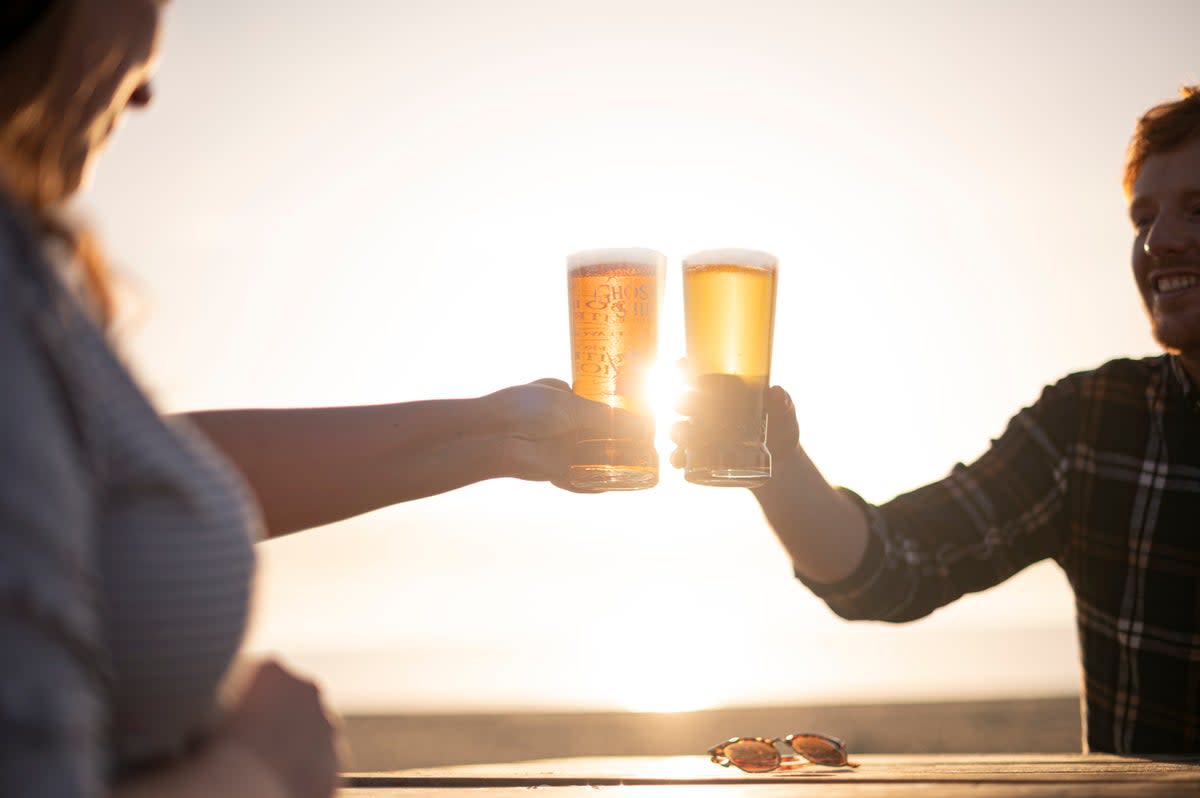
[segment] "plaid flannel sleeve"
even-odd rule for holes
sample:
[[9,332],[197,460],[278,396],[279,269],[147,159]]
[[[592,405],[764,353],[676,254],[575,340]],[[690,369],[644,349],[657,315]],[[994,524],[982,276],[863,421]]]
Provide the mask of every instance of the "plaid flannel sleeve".
[[1072,443],[1078,424],[1078,391],[1069,378],[1046,388],[1037,402],[1014,416],[1003,433],[978,460],[969,465],[958,464],[947,477],[875,507],[848,489],[843,492],[861,506],[868,520],[869,540],[863,560],[852,574],[836,584],[820,584],[796,575],[840,616],[853,620],[909,621],[923,616],[963,595],[995,585],[1030,564],[1059,554],[1065,544],[1066,493]]

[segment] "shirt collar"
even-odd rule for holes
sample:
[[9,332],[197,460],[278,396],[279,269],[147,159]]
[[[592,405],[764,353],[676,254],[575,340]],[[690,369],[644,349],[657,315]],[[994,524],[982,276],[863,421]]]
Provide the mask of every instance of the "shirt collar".
[[1193,408],[1200,410],[1200,396],[1195,385],[1183,366],[1179,357],[1173,354],[1168,354],[1168,361],[1175,384],[1181,392],[1183,397]]

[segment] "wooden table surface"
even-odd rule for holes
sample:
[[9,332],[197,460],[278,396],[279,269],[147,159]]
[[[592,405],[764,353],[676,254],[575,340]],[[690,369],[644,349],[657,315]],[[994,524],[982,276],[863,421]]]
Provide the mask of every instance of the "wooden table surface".
[[631,798],[817,798],[822,795],[843,798],[972,796],[979,798],[1061,796],[1065,798],[1132,796],[1139,798],[1200,797],[1200,758],[1131,758],[1102,755],[979,755],[861,755],[858,769],[812,767],[781,773],[752,775],[712,764],[706,756],[577,758],[419,769],[390,772],[346,774],[339,798],[445,798],[456,793],[484,798],[529,798],[531,787],[552,798],[596,797],[603,790]]

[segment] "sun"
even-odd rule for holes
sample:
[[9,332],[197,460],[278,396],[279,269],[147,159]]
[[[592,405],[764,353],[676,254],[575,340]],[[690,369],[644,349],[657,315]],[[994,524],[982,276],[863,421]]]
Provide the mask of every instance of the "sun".
[[675,659],[681,653],[676,646],[664,646],[663,641],[647,638],[644,645],[629,647],[623,656],[605,663],[605,671],[608,702],[627,712],[652,713],[680,713],[714,708],[725,704],[729,698],[723,685],[714,683],[706,669],[690,670],[680,662],[701,661],[687,656],[702,657],[710,654],[705,646],[699,646],[693,651],[684,650],[682,658]]
[[690,686],[666,682],[661,682],[654,685],[646,685],[645,693],[641,693],[627,685],[625,695],[620,699],[621,708],[628,712],[641,713],[680,713],[698,711],[716,707],[718,702],[699,698]]
[[687,388],[686,379],[677,362],[660,359],[651,367],[647,380],[647,389],[650,408],[656,423],[658,443],[662,445],[670,445],[669,432],[671,426],[679,417],[677,410],[680,400]]
[[722,675],[737,672],[737,654],[718,637],[714,636],[709,615],[702,613],[676,613],[659,616],[644,609],[661,603],[660,585],[629,585],[621,590],[623,606],[630,608],[595,622],[593,640],[604,640],[605,644],[589,651],[586,679],[593,688],[592,694],[599,703],[627,712],[652,713],[679,713],[727,706],[737,698],[738,682]]

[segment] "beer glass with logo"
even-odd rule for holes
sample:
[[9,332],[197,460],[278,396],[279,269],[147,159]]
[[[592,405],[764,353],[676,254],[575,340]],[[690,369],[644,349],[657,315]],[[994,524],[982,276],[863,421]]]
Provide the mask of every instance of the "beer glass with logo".
[[766,445],[765,395],[769,382],[778,264],[776,258],[768,253],[741,249],[722,249],[697,252],[683,260],[684,309],[688,380],[694,395],[691,433],[686,449],[685,480],[704,485],[758,487],[771,477],[771,457]]
[[653,439],[654,427],[648,392],[648,379],[657,356],[658,316],[665,270],[665,255],[645,248],[615,248],[581,251],[568,256],[568,303],[573,370],[573,391],[581,396],[647,417],[645,436],[637,438],[620,437],[614,431],[577,441],[567,478],[572,487],[584,490],[632,490],[652,487],[657,483],[659,465]]

